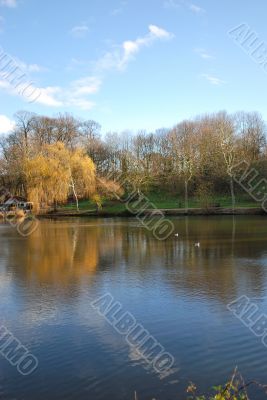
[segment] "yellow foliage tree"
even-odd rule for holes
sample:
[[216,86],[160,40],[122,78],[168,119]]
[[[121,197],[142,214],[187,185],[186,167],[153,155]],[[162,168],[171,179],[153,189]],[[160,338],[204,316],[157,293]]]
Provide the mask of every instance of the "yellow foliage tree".
[[57,143],[43,146],[41,153],[25,161],[24,169],[28,190],[28,196],[30,201],[34,202],[36,209],[42,203],[48,204],[66,201],[68,194],[72,191],[76,200],[77,210],[79,209],[78,197],[89,196],[95,192],[95,167],[93,161],[86,154],[83,150],[79,149],[71,150],[67,149],[63,143],[57,141]]
[[83,149],[75,149],[70,155],[69,163],[70,181],[70,185],[72,189],[76,202],[77,212],[79,209],[79,203],[78,201],[79,197],[89,197],[94,194],[96,189],[95,178],[95,167],[93,162]]

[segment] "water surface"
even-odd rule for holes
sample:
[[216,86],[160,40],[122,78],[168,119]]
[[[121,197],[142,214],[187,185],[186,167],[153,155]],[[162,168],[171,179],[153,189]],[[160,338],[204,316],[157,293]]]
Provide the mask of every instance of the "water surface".
[[[256,336],[228,311],[227,304],[244,294],[257,304],[262,312],[266,312],[267,280],[267,219],[260,217],[184,217],[172,219],[179,237],[172,236],[165,241],[159,241],[135,219],[88,219],[56,221],[41,221],[36,232],[26,238],[21,237],[14,228],[6,224],[0,225],[1,246],[0,251],[0,321],[39,359],[39,367],[31,376],[23,377],[0,355],[0,398],[8,400],[86,399],[107,400],[133,399],[136,390],[140,399],[182,399],[186,397],[185,389],[189,381],[195,382],[201,391],[207,391],[212,385],[223,383],[231,374],[236,364],[246,379],[258,379],[267,384],[267,350]],[[111,293],[164,347],[175,359],[176,372],[162,380],[152,371],[146,368],[144,362],[116,331],[92,308],[91,302],[107,292]],[[263,394],[255,393],[255,398],[263,398]],[[193,245],[200,241],[200,248]]]

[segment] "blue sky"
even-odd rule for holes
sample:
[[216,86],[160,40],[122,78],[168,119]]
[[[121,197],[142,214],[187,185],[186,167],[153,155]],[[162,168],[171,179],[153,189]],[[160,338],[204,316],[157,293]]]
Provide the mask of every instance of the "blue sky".
[[5,132],[11,127],[14,113],[19,110],[27,110],[52,116],[64,112],[69,112],[84,119],[94,119],[102,125],[103,132],[141,129],[154,130],[158,128],[171,126],[183,119],[200,114],[224,109],[230,112],[241,110],[251,111],[258,110],[267,120],[267,112],[265,91],[267,87],[267,71],[240,46],[228,32],[243,23],[247,24],[267,46],[267,27],[265,19],[267,12],[267,2],[262,0],[256,2],[236,0],[214,1],[210,0],[47,0],[0,0],[0,42],[2,53],[11,58],[39,92],[39,98],[31,104],[0,74],[0,132]]

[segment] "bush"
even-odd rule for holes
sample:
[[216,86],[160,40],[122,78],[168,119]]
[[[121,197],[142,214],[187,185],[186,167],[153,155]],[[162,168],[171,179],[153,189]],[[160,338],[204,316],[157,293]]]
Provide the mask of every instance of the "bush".
[[254,385],[264,390],[266,395],[267,385],[263,385],[254,380],[247,383],[245,383],[243,378],[236,368],[229,382],[228,382],[223,386],[217,386],[213,387],[213,392],[210,396],[202,395],[197,395],[197,387],[191,382],[186,391],[190,394],[189,400],[249,400],[247,392],[247,388],[252,385]]

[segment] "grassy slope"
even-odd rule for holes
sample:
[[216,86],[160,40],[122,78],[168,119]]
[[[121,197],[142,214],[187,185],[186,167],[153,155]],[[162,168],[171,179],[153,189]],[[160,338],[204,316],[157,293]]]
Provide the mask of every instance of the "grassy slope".
[[[171,209],[184,208],[184,202],[182,197],[173,197],[169,195],[160,193],[160,194],[151,193],[146,195],[151,203],[151,208],[166,209]],[[125,204],[117,201],[104,201],[102,211],[109,214],[114,214],[122,212],[126,209]],[[255,202],[250,198],[245,196],[241,197],[240,196],[236,198],[236,207],[247,207],[251,208],[256,207],[260,207],[260,204]],[[220,205],[220,207],[231,207],[231,198],[226,196],[217,197],[212,198],[212,204]],[[81,211],[95,211],[96,207],[94,203],[90,201],[80,201],[79,206]],[[191,198],[189,201],[189,208],[200,208],[204,207],[202,202],[195,198]],[[75,211],[76,209],[75,204],[69,204],[61,208],[62,211]]]

